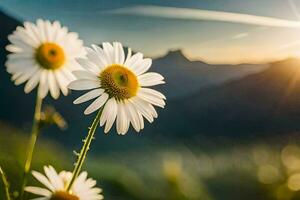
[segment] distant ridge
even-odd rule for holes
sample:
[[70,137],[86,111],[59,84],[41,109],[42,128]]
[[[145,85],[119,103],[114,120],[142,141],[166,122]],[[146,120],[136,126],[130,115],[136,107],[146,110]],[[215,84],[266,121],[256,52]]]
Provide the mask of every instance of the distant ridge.
[[[251,64],[229,65],[211,65],[201,61],[191,61],[183,55],[182,50],[175,50],[168,52],[165,56],[158,58],[153,61],[153,66],[150,70],[156,71],[162,74],[166,79],[167,85],[160,87],[167,95],[167,97],[172,98],[180,98],[191,95],[201,89],[210,87],[224,83],[228,81],[235,80],[243,77],[250,74],[257,73],[265,69],[270,65],[266,64]],[[173,89],[176,88],[176,91]]]
[[[194,136],[198,134],[216,136],[224,135],[238,137],[256,137],[260,135],[279,134],[290,134],[300,131],[300,60],[294,59],[290,59],[273,63],[268,69],[256,74],[249,75],[239,80],[233,81],[211,88],[202,90],[189,97],[171,101],[169,101],[167,113],[162,113],[163,116],[162,123],[168,123],[169,120],[173,123],[180,123],[182,129],[177,127],[173,129],[171,123],[169,126],[171,133],[183,136],[192,135]],[[176,109],[176,113],[172,112]],[[188,127],[187,129],[182,127]]]
[[165,55],[158,58],[157,59],[166,57],[171,58],[177,59],[183,61],[190,62],[190,61],[184,54],[181,49],[177,49],[175,50],[169,50]]

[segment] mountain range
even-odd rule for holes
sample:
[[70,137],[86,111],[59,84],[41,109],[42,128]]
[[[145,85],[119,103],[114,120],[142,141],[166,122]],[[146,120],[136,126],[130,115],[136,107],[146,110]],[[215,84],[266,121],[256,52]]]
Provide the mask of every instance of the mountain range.
[[210,64],[200,61],[191,61],[184,56],[180,49],[174,51],[170,51],[162,57],[153,60],[153,66],[150,70],[156,71],[160,73],[165,77],[167,84],[159,88],[164,92],[169,99],[179,98],[193,94],[197,92],[202,89],[218,85],[230,81],[239,79],[250,74],[257,73],[269,67],[269,64],[250,64],[228,65],[230,64],[222,65],[214,65]]
[[[211,138],[222,137],[228,138],[259,137],[263,135],[281,134],[297,132],[300,128],[300,61],[296,59],[289,59],[278,62],[263,64],[217,65],[212,65],[199,61],[190,61],[179,51],[172,51],[160,58],[154,59],[152,71],[157,71],[165,76],[167,84],[159,87],[168,97],[166,109],[159,109],[159,118],[151,125],[147,124],[143,133],[143,137],[139,134],[130,133],[120,141],[114,133],[103,142],[99,149],[118,145],[118,148],[123,148],[122,144],[130,147],[131,143],[138,144],[157,144],[170,138],[192,140],[199,138]],[[6,38],[20,23],[16,20],[0,12],[0,23],[2,27],[0,34],[0,78],[0,120],[29,130],[32,117],[35,98],[34,94],[25,95],[22,86],[14,86],[10,80],[10,76],[5,70],[4,64],[6,57],[5,46],[8,42]],[[62,134],[51,133],[59,131],[52,127],[45,135],[61,142],[66,142],[69,146],[78,145],[77,139],[81,139],[93,117],[83,115],[84,106],[73,105],[72,101],[80,94],[71,92],[71,95],[55,101],[50,98],[46,98],[46,103],[54,105],[69,122],[70,128]],[[73,135],[79,131],[81,134]]]
[[[259,73],[255,74],[211,88],[204,89],[191,96],[169,102],[168,107],[169,110],[177,110],[180,116],[180,123],[184,127],[188,127],[185,131],[174,128],[173,132],[175,132],[179,135],[185,132],[186,134],[199,133],[214,135],[230,135],[236,137],[242,134],[256,136],[263,134],[288,133],[293,133],[299,131],[300,127],[299,123],[300,117],[300,60],[296,59],[288,59],[283,61],[272,63],[269,68]],[[166,121],[172,121],[177,117],[169,118],[173,115],[169,114]],[[167,113],[162,112],[163,116]]]

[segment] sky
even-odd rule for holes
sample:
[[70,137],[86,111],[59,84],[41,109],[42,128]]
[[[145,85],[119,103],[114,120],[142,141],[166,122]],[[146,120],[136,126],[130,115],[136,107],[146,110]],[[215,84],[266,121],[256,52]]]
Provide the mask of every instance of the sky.
[[136,51],[140,51],[150,57],[161,57],[170,50],[181,49],[190,60],[200,60],[212,63],[259,63],[282,59],[294,56],[300,57],[300,0],[179,0],[122,0],[38,0],[0,0],[0,9],[10,15],[20,20],[34,21],[38,18],[54,20],[59,20],[72,31],[78,32],[86,45],[95,44],[100,44],[105,41],[119,41],[130,47]]

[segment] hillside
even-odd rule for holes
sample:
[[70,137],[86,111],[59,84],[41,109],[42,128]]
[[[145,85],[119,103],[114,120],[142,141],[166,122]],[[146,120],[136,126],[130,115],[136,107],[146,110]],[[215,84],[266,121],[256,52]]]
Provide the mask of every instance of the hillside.
[[[273,63],[270,68],[260,73],[248,76],[242,79],[225,84],[217,87],[199,91],[200,92],[190,97],[169,102],[167,112],[162,113],[163,118],[162,123],[176,120],[182,129],[174,128],[169,132],[175,132],[179,135],[194,134],[233,136],[237,136],[241,137],[245,135],[257,136],[262,134],[289,133],[299,131],[300,127],[299,123],[300,117],[300,61],[295,59],[290,59],[284,61]],[[173,116],[172,110],[177,110],[177,116]]]
[[239,79],[250,74],[254,74],[264,70],[270,66],[267,64],[250,64],[228,65],[213,65],[200,61],[191,61],[186,58],[180,50],[168,52],[164,57],[158,58],[153,61],[153,66],[151,70],[156,71],[164,75],[167,82],[165,86],[159,87],[166,95],[170,99],[177,98],[181,98],[185,96],[189,96],[197,92],[202,89],[218,85],[230,81]]

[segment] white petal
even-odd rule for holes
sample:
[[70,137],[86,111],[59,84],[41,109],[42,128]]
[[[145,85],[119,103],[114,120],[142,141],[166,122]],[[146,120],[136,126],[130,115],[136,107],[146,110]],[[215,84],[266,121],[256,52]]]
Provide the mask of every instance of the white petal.
[[114,42],[113,44],[114,48],[114,59],[116,64],[120,64],[123,65],[125,57],[125,56],[122,44],[118,42]]
[[18,30],[13,33],[18,37],[24,42],[28,45],[34,47],[38,47],[36,46],[40,43],[36,41],[34,37],[33,38],[31,34],[29,34],[29,33],[24,27],[20,27],[20,26],[15,29]]
[[140,88],[140,92],[142,92],[146,94],[158,97],[164,99],[166,99],[166,97],[161,93],[160,92],[150,88]]
[[60,88],[60,89],[65,96],[68,94],[68,89],[67,87],[69,82],[66,78],[64,74],[61,70],[56,70],[54,71],[57,82]]
[[66,171],[61,171],[59,174],[59,176],[65,183],[70,181],[72,177],[72,172]]
[[12,81],[14,81],[20,77],[21,75],[22,77],[23,72],[16,72],[16,74],[15,72],[11,78]]
[[153,105],[151,104],[149,104],[149,110],[154,118],[157,118],[158,116],[158,115]]
[[124,65],[127,66],[129,66],[127,64],[130,58],[131,58],[132,52],[131,48],[128,48],[127,56],[125,62],[124,60]]
[[36,72],[40,69],[36,66],[31,67],[28,71],[27,71],[21,75],[15,80],[15,84],[18,85],[19,85],[25,82],[34,74],[36,73],[34,72]]
[[[77,58],[76,61],[85,69],[96,74],[100,74],[100,68],[92,62],[89,61],[89,60],[82,58]],[[91,54],[86,55],[89,57]]]
[[144,128],[144,122],[143,117],[140,111],[138,110],[136,105],[131,102],[133,101],[130,101],[131,106],[134,110],[136,114],[138,120],[138,124],[140,125],[138,125],[140,130]]
[[54,42],[57,42],[57,38],[58,32],[59,32],[61,27],[59,22],[58,21],[54,21],[52,25],[53,31],[53,33],[52,38]]
[[30,68],[31,68],[36,65],[34,60],[26,55],[27,54],[18,53],[16,54],[10,54],[8,55],[8,59],[6,63],[4,64],[7,66],[9,73],[19,71],[25,72]]
[[44,169],[45,173],[47,176],[49,180],[55,189],[56,190],[60,190],[64,188],[64,185],[62,180],[59,176],[55,170],[52,166],[46,167],[45,165]]
[[22,48],[16,46],[11,44],[10,44],[6,46],[5,49],[10,52],[15,53],[21,53],[23,51]]
[[66,78],[69,83],[77,79],[75,77],[70,71],[71,70],[69,70],[64,67],[63,66],[60,70],[61,74],[62,72],[65,78]]
[[147,103],[147,102],[143,100],[138,97],[134,97],[132,100],[133,104],[135,105],[137,110],[151,123],[152,123],[154,119],[153,118],[152,111],[151,113],[151,108],[149,108],[149,103]]
[[41,41],[45,42],[47,38],[46,38],[44,22],[42,19],[38,19],[37,22],[37,28],[38,28],[41,40]]
[[138,115],[135,109],[130,102],[128,102],[125,104],[125,108],[128,119],[129,118],[132,125],[134,129],[138,132],[140,131],[141,127],[140,127]]
[[76,80],[72,82],[68,85],[68,89],[69,88],[73,90],[85,90],[99,88],[101,86],[100,81],[99,79],[99,81],[84,79],[78,79],[80,80]]
[[128,118],[127,117],[124,103],[120,102],[118,104],[117,123],[116,121],[117,125],[117,130],[118,134],[122,134],[122,135],[126,134],[127,130],[128,132],[130,122]]
[[95,89],[91,91],[90,91],[76,99],[73,103],[75,104],[79,104],[90,100],[95,98],[101,95],[104,91],[103,89]]
[[24,89],[25,93],[28,93],[32,91],[38,84],[40,79],[41,71],[40,69],[39,71],[38,71],[34,74],[32,76],[28,81],[26,84]]
[[39,35],[37,27],[33,23],[29,22],[24,22],[24,26],[26,29],[28,33],[28,35],[29,33],[34,41],[35,39],[36,44],[38,45],[40,42],[41,41]]
[[103,110],[100,120],[100,126],[103,126],[106,121],[105,129],[104,132],[107,133],[108,133],[112,126],[116,118],[117,114],[117,103],[115,99],[113,98],[112,98],[108,100]]
[[95,81],[99,80],[99,77],[98,77],[94,74],[88,71],[80,70],[76,70],[78,71],[74,71],[72,72],[77,79],[84,79],[97,80]]
[[9,34],[8,39],[9,41],[16,46],[20,48],[24,51],[25,50],[32,50],[33,48],[32,46],[28,44],[24,41],[18,36],[14,34],[10,35]]
[[135,68],[134,68],[136,64],[136,63],[140,63],[141,62],[143,58],[143,54],[139,53],[137,53],[135,54],[128,59],[127,62],[126,61],[124,65],[134,70],[135,72]]
[[107,95],[109,94],[104,93],[99,97],[89,106],[87,108],[84,112],[85,115],[87,115],[97,110],[103,106],[107,100],[109,96]]
[[137,109],[135,105],[134,106],[138,115],[140,127],[142,129],[144,129],[144,121],[143,116],[139,110]]
[[161,75],[157,73],[153,72],[150,72],[148,73],[143,74],[139,76],[138,75],[139,83],[142,86],[152,86],[165,83],[163,80],[164,80],[164,77]]
[[[96,185],[96,181],[90,178],[86,180],[86,185],[91,188],[95,186]],[[100,193],[102,191],[101,189]],[[100,188],[99,187],[99,189],[100,189]]]
[[45,36],[47,41],[53,41],[53,34],[52,25],[49,20],[46,20],[44,24]]
[[37,197],[39,198],[30,199],[33,200],[50,200],[50,197]]
[[88,56],[93,62],[97,63],[97,66],[101,68],[103,68],[111,64],[110,58],[109,57],[104,51],[102,48],[96,45],[92,45],[92,46],[94,50],[87,48],[88,54],[90,56]]
[[130,119],[132,125],[137,132],[144,128],[144,121],[142,115],[136,107],[136,106],[133,102],[129,100],[126,104],[127,111],[127,115]]
[[148,71],[152,64],[152,60],[149,58],[145,58],[147,59],[143,59],[140,63],[137,63],[137,64],[133,66],[135,73],[138,75],[145,73],[147,71]]
[[88,172],[81,172],[80,174],[76,179],[73,185],[72,189],[74,192],[78,191],[76,192],[81,191],[79,190],[85,186],[84,184],[88,174],[86,173]]
[[56,37],[55,41],[58,43],[63,44],[61,45],[65,45],[66,41],[67,43],[66,39],[68,32],[68,31],[66,27],[60,27],[60,30],[56,32]]
[[79,57],[74,56],[74,59],[73,57],[68,60],[68,61],[63,67],[67,69],[71,72],[77,70],[84,70],[84,69],[76,60],[76,58],[81,58]]
[[50,197],[37,197],[39,198],[30,199],[33,200],[50,200]]
[[165,103],[163,99],[165,98],[162,94],[152,89],[146,88],[141,88],[138,93],[138,97],[139,97],[152,104],[163,108],[165,105]]
[[[7,55],[9,64],[17,64],[23,66],[27,65],[31,66],[35,64],[36,62],[34,58],[34,54],[26,49],[26,52],[23,48],[22,52],[18,53],[12,53]],[[26,59],[25,62],[24,64],[24,59]]]
[[49,88],[48,83],[48,79],[47,70],[43,70],[41,73],[39,86],[38,91],[39,95],[41,98],[45,98],[48,92]]
[[60,94],[60,92],[57,81],[56,82],[56,78],[52,70],[49,70],[48,75],[48,79],[49,87],[51,95],[54,99],[58,99],[58,98]]
[[113,46],[109,43],[107,42],[105,42],[102,44],[103,48],[103,49],[110,61],[110,64],[114,64],[114,50]]
[[29,186],[25,188],[25,191],[38,195],[45,196],[45,197],[47,196],[51,196],[52,193],[48,190],[43,188],[37,187],[33,187]]
[[46,177],[42,174],[38,172],[34,171],[33,170],[32,174],[35,178],[49,189],[52,191],[56,190],[55,189]]

